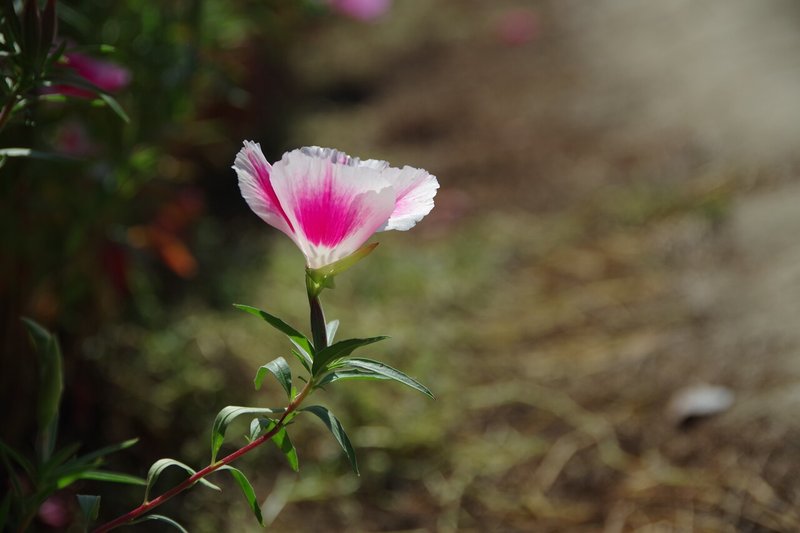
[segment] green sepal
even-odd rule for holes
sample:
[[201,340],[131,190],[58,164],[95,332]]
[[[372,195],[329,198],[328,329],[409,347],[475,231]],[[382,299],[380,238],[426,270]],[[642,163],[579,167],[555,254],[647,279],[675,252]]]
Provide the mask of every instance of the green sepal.
[[355,452],[349,439],[343,427],[336,417],[327,408],[317,405],[302,408],[301,411],[306,411],[311,413],[318,417],[326,426],[342,448],[356,474],[360,475],[358,468]]
[[321,350],[315,355],[312,368],[312,375],[316,376],[325,371],[330,363],[342,358],[349,356],[355,349],[389,338],[385,336],[361,339],[360,338],[343,340]]
[[275,376],[275,377],[284,389],[288,397],[291,398],[292,392],[292,375],[291,370],[286,361],[283,357],[279,357],[274,360],[266,364],[259,368],[254,379],[254,385],[256,390],[260,389],[262,385],[264,377],[268,372]]
[[218,413],[213,425],[211,437],[211,464],[215,463],[217,454],[224,441],[225,432],[229,424],[237,417],[243,414],[279,414],[283,413],[284,409],[277,409],[233,406],[227,406]]
[[[282,425],[278,431],[271,437],[272,442],[279,448],[286,458],[290,466],[295,472],[299,471],[299,460],[297,452],[289,437],[285,427]],[[265,418],[260,418],[256,420],[259,425],[259,433],[271,431],[278,423],[273,420]],[[252,438],[252,430],[251,435]]]
[[[184,470],[190,476],[196,474],[195,470],[182,462],[168,458],[163,458],[156,461],[149,469],[147,478],[144,498],[144,502],[150,501],[150,494],[161,473],[166,469],[172,466],[176,466]],[[219,487],[203,478],[197,481],[210,489],[221,491]]]
[[218,469],[229,471],[239,486],[258,522],[262,526],[264,525],[261,510],[254,489],[245,475],[242,471],[229,465],[224,465]]
[[322,290],[326,288],[334,288],[334,277],[348,269],[372,252],[379,243],[372,243],[363,246],[355,252],[344,258],[332,263],[319,268],[306,268],[306,274],[307,288],[310,295],[314,296],[319,295]]
[[280,319],[258,308],[241,304],[233,304],[234,307],[255,316],[259,317],[286,335],[294,345],[310,359],[314,354],[314,347],[307,337]]

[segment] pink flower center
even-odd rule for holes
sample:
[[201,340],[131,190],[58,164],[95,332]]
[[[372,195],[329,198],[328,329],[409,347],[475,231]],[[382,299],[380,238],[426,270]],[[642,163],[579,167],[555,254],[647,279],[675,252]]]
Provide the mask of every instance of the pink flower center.
[[302,191],[303,199],[297,207],[296,216],[308,240],[313,244],[334,247],[343,241],[354,229],[362,210],[352,196],[334,189],[333,170],[332,165],[327,165],[323,182],[321,187],[309,187]]

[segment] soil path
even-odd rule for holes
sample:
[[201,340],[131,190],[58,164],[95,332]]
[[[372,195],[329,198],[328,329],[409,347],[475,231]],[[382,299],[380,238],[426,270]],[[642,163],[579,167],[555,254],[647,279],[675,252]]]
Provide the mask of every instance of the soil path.
[[[491,383],[487,390],[471,389],[468,396],[494,420],[513,420],[523,405],[535,410],[532,433],[550,439],[544,456],[519,458],[491,473],[450,466],[468,473],[455,501],[441,504],[430,527],[445,531],[503,525],[508,531],[628,531],[642,526],[685,531],[800,531],[800,486],[795,478],[800,433],[800,261],[800,187],[792,177],[789,143],[800,107],[783,105],[800,89],[796,32],[785,20],[786,2],[769,11],[733,1],[722,23],[710,27],[689,3],[673,3],[656,17],[629,3],[599,2],[590,7],[568,2],[444,2],[436,3],[399,1],[393,18],[368,29],[346,24],[320,33],[298,55],[301,77],[331,99],[295,127],[298,142],[313,142],[435,170],[443,184],[435,215],[440,224],[463,217],[490,221],[505,216],[521,228],[547,220],[556,226],[579,225],[572,238],[544,253],[518,254],[505,276],[536,280],[530,287],[509,287],[486,305],[495,347],[499,341],[518,375]],[[700,383],[723,385],[736,396],[732,408],[689,429],[677,427],[667,414],[670,399],[685,386]],[[530,294],[550,323],[501,311]],[[736,39],[772,27],[771,38],[749,46]],[[746,65],[763,70],[755,85],[741,77]],[[681,46],[654,19],[682,32]],[[547,411],[562,425],[540,423]],[[495,370],[501,374],[504,362],[498,356]],[[712,13],[721,2],[707,2]]]

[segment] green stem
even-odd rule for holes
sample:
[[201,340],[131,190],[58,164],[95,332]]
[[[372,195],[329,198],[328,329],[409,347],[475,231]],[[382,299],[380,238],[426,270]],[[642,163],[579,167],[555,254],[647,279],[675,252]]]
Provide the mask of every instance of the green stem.
[[326,327],[326,323],[323,310],[318,295],[313,295],[309,294],[310,318],[314,348],[317,352],[327,347],[328,343]]
[[227,465],[248,452],[269,440],[283,427],[283,423],[287,416],[298,408],[306,397],[311,391],[313,387],[314,380],[310,379],[303,388],[289,404],[281,417],[272,429],[243,447],[212,464],[200,470],[178,485],[152,500],[146,502],[129,512],[95,529],[93,533],[101,533],[109,531],[117,527],[124,525],[157,507],[181,492],[191,487],[201,479],[214,472],[223,466]]
[[321,303],[319,297],[323,287],[315,281],[307,270],[306,277],[306,284],[309,303],[311,328],[314,348],[318,352],[328,346],[327,331],[326,323]]
[[12,115],[12,111],[14,107],[17,96],[16,93],[10,96],[10,101],[5,104],[0,111],[0,130],[1,132]]

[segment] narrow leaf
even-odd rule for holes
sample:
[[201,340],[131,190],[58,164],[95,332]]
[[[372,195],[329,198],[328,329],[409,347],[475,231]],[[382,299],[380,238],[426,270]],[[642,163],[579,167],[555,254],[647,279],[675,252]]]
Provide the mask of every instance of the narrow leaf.
[[267,372],[272,373],[279,382],[286,392],[287,397],[291,397],[292,387],[292,375],[291,370],[286,361],[283,357],[279,357],[274,360],[260,367],[254,380],[256,390],[260,389],[264,378]]
[[303,352],[310,357],[314,354],[313,346],[307,337],[280,319],[262,310],[251,306],[240,304],[233,304],[236,308],[253,315],[258,316],[277,329],[289,337],[292,342]]
[[3,21],[11,31],[14,42],[19,42],[22,38],[22,28],[21,21],[15,9],[13,0],[3,0],[2,10],[3,14]]
[[333,320],[328,322],[326,326],[328,344],[333,343],[335,336],[339,326],[339,320]]
[[362,358],[353,358],[347,360],[346,364],[351,367],[376,373],[384,376],[389,379],[399,382],[420,392],[434,399],[434,396],[430,390],[419,382],[408,376],[404,373],[392,367],[381,362]]
[[48,449],[43,450],[48,460],[55,439],[55,435],[51,424],[57,415],[63,389],[62,360],[59,344],[53,335],[44,328],[32,320],[23,318],[36,350],[39,362],[38,426],[40,434],[50,436],[46,440]]
[[353,351],[360,347],[368,345],[389,338],[385,336],[361,339],[349,339],[338,342],[320,351],[314,357],[312,372],[315,376],[324,371],[329,363],[341,358],[349,356]]
[[145,521],[152,520],[164,523],[171,526],[179,531],[183,533],[188,533],[188,531],[183,527],[175,520],[170,518],[163,515],[155,514],[148,514],[136,520],[122,525],[132,525],[140,523]]
[[130,118],[118,102],[114,97],[104,92],[101,92],[97,94],[99,97],[114,113],[126,123],[130,123]]
[[44,11],[42,13],[42,25],[40,51],[41,54],[46,55],[51,48],[57,32],[57,20],[55,0],[47,0]]
[[100,501],[100,496],[94,495],[88,495],[78,494],[77,497],[82,514],[88,524],[89,524],[97,519],[99,513]]
[[[0,455],[4,460],[11,459],[20,467],[22,468],[29,477],[33,478],[33,473],[34,471],[32,463],[16,450],[5,443],[4,441],[0,440]],[[11,473],[10,463],[9,463],[8,469]]]
[[313,405],[300,410],[310,412],[319,418],[326,426],[343,449],[355,473],[359,475],[355,452],[348,437],[345,432],[341,424],[327,408],[317,405]]
[[[0,149],[0,156],[5,157],[25,157],[47,161],[66,162],[73,162],[78,160],[76,158],[54,153],[33,150],[29,148],[13,147],[9,148]],[[48,95],[56,98],[57,98],[57,95]]]
[[256,518],[261,526],[264,525],[260,507],[256,497],[255,491],[244,473],[240,470],[228,465],[225,465],[218,470],[228,470],[231,474],[238,484],[250,507]]
[[77,452],[80,447],[80,443],[74,443],[65,447],[64,447],[57,452],[53,454],[49,460],[41,466],[42,473],[46,473],[50,470],[59,467]]
[[301,363],[308,372],[311,372],[312,362],[311,357],[302,350],[298,350],[293,348],[291,351],[292,355]]
[[[38,4],[38,0],[26,0],[23,9],[22,19],[23,33],[23,53],[30,62],[35,62],[38,58],[40,46],[41,24],[41,16]],[[37,70],[39,65],[34,65]]]
[[138,438],[134,438],[116,444],[107,446],[79,457],[73,462],[77,464],[89,464],[106,456],[111,454],[131,447],[137,443],[139,439]]
[[[168,458],[163,458],[154,463],[149,470],[147,478],[144,501],[149,501],[151,491],[158,478],[165,469],[172,466],[176,466],[182,469],[191,476],[197,473],[196,471],[187,465],[179,461]],[[219,491],[222,490],[217,486],[203,478],[198,480],[198,482],[209,488]]]
[[328,384],[341,380],[353,379],[370,380],[388,380],[389,378],[383,375],[366,370],[350,369],[343,369],[341,370],[336,370],[325,375],[316,385],[316,387],[323,387]]
[[228,426],[235,418],[243,414],[279,414],[283,412],[283,409],[276,409],[234,406],[227,406],[218,413],[213,425],[211,439],[211,464],[215,463],[217,454],[224,441],[225,433]]
[[[295,472],[299,471],[299,461],[296,449],[293,445],[284,426],[281,426],[279,430],[271,438],[272,442],[282,451],[290,466]],[[277,422],[273,420],[265,418],[257,419],[263,432],[269,432],[276,426]]]
[[143,479],[139,477],[121,473],[97,470],[86,470],[70,476],[66,476],[58,479],[56,483],[57,489],[63,489],[78,480],[92,480],[134,485],[144,486],[148,483]]

